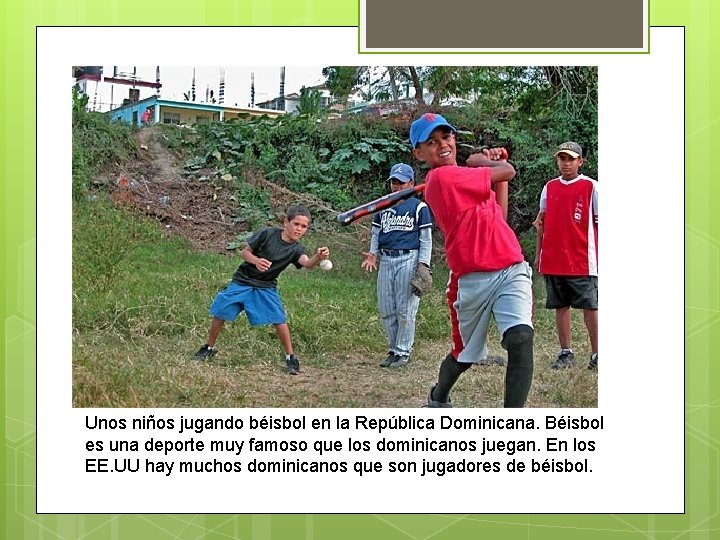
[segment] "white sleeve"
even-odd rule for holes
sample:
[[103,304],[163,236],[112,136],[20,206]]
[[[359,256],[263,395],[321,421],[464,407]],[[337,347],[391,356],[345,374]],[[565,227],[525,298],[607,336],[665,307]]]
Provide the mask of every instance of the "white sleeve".
[[432,231],[431,227],[427,227],[420,229],[420,243],[418,261],[430,266],[430,262],[432,249]]
[[540,213],[544,213],[546,212],[547,194],[547,185],[546,183],[543,187],[540,197],[539,208]]
[[371,241],[369,251],[372,255],[377,255],[379,246],[379,237],[380,227],[373,226],[371,229]]

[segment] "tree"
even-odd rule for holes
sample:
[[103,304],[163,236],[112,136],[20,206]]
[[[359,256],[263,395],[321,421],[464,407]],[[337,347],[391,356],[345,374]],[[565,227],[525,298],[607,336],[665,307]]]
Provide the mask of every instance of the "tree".
[[300,98],[299,105],[297,110],[299,114],[311,117],[317,117],[321,115],[321,93],[316,89],[309,89],[303,86],[300,91]]
[[423,94],[423,86],[416,68],[412,66],[408,66],[409,75],[414,87],[415,91],[415,98],[417,102],[418,106],[425,106]]
[[326,80],[326,84],[334,98],[346,105],[348,96],[359,83],[362,71],[368,68],[352,66],[330,66],[323,68],[322,73]]
[[554,96],[558,98],[565,104],[569,111],[579,114],[586,108],[596,106],[597,102],[597,70],[581,66],[543,66],[543,73],[552,88]]
[[[415,89],[415,99],[419,112],[431,107],[440,112],[461,131],[459,150],[460,154],[468,154],[480,145],[507,147],[518,173],[515,181],[510,184],[510,224],[519,233],[529,230],[536,215],[539,194],[545,182],[558,173],[552,150],[562,141],[575,140],[584,147],[583,173],[595,178],[598,174],[598,107],[598,69],[592,66],[387,66],[383,67],[326,68],[331,82],[346,81],[341,94],[360,84],[372,89],[372,97],[399,100],[403,84]],[[468,104],[460,106],[445,106],[449,98],[462,98]],[[423,89],[433,92],[433,103],[425,104]],[[396,124],[402,138],[407,136],[407,126]],[[468,156],[461,155],[460,162]]]
[[85,94],[81,93],[79,88],[76,84],[72,89],[72,97],[73,111],[87,111],[87,105],[89,100],[89,96]]
[[396,69],[392,66],[388,66],[388,75],[391,88],[392,96],[394,105],[396,109],[399,109],[399,99],[397,87],[396,74]]
[[432,69],[428,80],[429,84],[429,88],[433,93],[433,99],[431,103],[431,107],[438,107],[447,94],[447,88],[455,76],[459,76],[459,72],[464,69],[462,68],[435,67],[437,68]]

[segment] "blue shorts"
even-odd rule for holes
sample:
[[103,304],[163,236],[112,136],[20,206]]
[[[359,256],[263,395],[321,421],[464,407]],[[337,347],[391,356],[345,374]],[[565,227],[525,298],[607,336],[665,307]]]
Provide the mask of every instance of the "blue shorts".
[[250,324],[254,326],[286,323],[287,320],[283,304],[276,288],[259,288],[230,282],[227,287],[217,294],[209,310],[210,316],[226,321],[234,321],[244,309]]

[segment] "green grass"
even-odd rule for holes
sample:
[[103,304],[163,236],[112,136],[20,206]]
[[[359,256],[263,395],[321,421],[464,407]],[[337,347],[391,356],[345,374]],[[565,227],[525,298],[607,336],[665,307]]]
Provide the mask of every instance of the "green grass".
[[[227,283],[240,261],[239,255],[198,254],[184,241],[168,238],[151,222],[116,208],[102,197],[94,202],[84,201],[75,204],[73,242],[73,403],[80,407],[421,407],[449,345],[449,316],[444,294],[447,272],[442,261],[434,265],[435,288],[421,301],[413,360],[406,368],[394,371],[376,366],[386,353],[385,336],[376,310],[375,273],[369,274],[360,268],[361,252],[367,249],[367,234],[357,227],[338,232],[311,231],[303,242],[310,253],[319,245],[329,245],[335,268],[329,272],[288,269],[280,276],[279,289],[287,310],[295,348],[301,360],[301,375],[292,378],[284,373],[283,352],[272,327],[251,328],[244,316],[226,327],[217,343],[218,353],[211,362],[197,363],[191,356],[206,339],[209,318],[207,309],[216,292]],[[589,354],[581,313],[573,312],[573,340],[578,366],[558,374],[548,367],[557,351],[553,312],[543,309],[544,289],[539,281],[535,288],[535,374],[528,407],[593,407],[597,405],[597,376],[584,368]],[[453,390],[453,404],[463,407],[501,407],[505,368],[497,366],[478,367],[466,372]],[[493,330],[490,341],[490,353],[505,355]]]

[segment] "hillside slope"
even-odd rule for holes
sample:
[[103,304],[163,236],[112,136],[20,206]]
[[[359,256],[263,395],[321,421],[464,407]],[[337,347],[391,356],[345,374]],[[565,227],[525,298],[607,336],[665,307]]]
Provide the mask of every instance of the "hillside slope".
[[[97,181],[111,186],[111,196],[119,204],[134,208],[158,221],[169,235],[177,235],[187,238],[196,251],[225,253],[228,247],[237,237],[252,227],[247,213],[257,217],[251,208],[244,210],[238,199],[235,178],[220,177],[216,170],[206,169],[188,175],[183,166],[183,159],[163,142],[164,135],[160,126],[148,126],[138,130],[136,136],[140,158],[134,163],[116,164],[107,177]],[[298,202],[307,205],[313,213],[315,223],[331,223],[339,211],[328,206],[312,195],[293,192],[262,178],[259,174],[249,172],[244,180],[268,193],[272,210],[267,216],[267,223],[278,223],[288,205]]]

